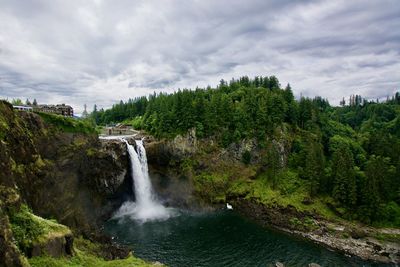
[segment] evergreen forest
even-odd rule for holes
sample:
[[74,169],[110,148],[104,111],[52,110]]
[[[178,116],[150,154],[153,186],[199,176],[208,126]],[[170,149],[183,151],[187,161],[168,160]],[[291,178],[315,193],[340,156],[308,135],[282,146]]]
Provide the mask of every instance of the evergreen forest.
[[[265,160],[266,169],[273,170],[273,185],[279,184],[282,176],[276,174],[284,168],[296,174],[307,186],[310,199],[328,197],[333,199],[336,204],[336,211],[346,218],[370,223],[400,226],[400,96],[399,92],[383,101],[363,99],[360,95],[352,95],[348,101],[342,100],[340,106],[331,106],[328,100],[320,97],[295,99],[290,84],[282,88],[276,76],[250,78],[245,76],[227,81],[221,80],[216,88],[200,88],[179,90],[171,94],[160,93],[121,102],[106,110],[94,108],[91,117],[97,125],[104,125],[120,122],[131,123],[135,129],[142,129],[156,137],[169,139],[186,133],[191,129],[195,129],[197,137],[202,139],[213,138],[223,148],[246,139],[255,139],[261,148],[266,148],[269,152]],[[279,131],[286,133],[291,142],[289,158],[286,166],[281,166],[275,159],[279,157],[279,150],[271,144],[271,140]],[[243,153],[243,164],[251,164],[251,154]]]

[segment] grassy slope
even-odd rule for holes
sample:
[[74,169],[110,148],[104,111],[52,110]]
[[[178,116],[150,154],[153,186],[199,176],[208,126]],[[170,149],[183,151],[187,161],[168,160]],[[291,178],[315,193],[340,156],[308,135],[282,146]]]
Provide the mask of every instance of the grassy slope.
[[[194,182],[197,194],[207,201],[214,203],[224,203],[227,198],[239,196],[241,198],[252,199],[267,206],[282,207],[293,206],[298,212],[308,212],[319,215],[330,220],[341,220],[329,206],[333,203],[333,199],[329,197],[324,197],[312,198],[311,202],[307,186],[307,181],[299,178],[297,172],[289,169],[285,169],[280,172],[277,186],[273,188],[271,179],[267,172],[260,172],[260,166],[251,164],[247,165],[240,162],[223,159],[220,158],[220,149],[216,147],[204,146],[200,145],[199,153],[190,160],[186,160],[180,164],[181,169],[187,176],[191,176]],[[200,169],[196,166],[202,166]]]
[[224,202],[230,196],[239,196],[246,199],[253,199],[267,206],[282,207],[293,206],[298,212],[307,212],[314,213],[329,219],[339,220],[340,218],[328,207],[328,203],[333,203],[332,199],[328,197],[313,198],[312,202],[308,203],[309,195],[303,180],[299,179],[296,173],[289,170],[283,172],[279,175],[285,177],[282,182],[274,189],[271,184],[271,182],[268,178],[266,173],[262,173],[254,179],[244,177],[240,177],[240,173],[229,175],[229,171],[224,172],[222,169],[221,172],[210,172],[206,174],[201,174],[195,177],[196,192],[208,196],[208,200],[212,202]]
[[[44,243],[48,240],[56,236],[60,236],[71,233],[71,230],[67,227],[58,223],[53,220],[48,220],[35,215],[30,211],[26,205],[22,205],[18,211],[11,212],[10,215],[11,228],[19,248],[29,247],[32,243]],[[65,266],[91,266],[95,267],[100,266],[135,266],[139,267],[154,266],[153,264],[146,262],[131,255],[126,259],[107,261],[97,255],[96,251],[100,249],[98,245],[82,238],[76,238],[74,244],[75,255],[71,257],[53,258],[49,256],[34,257],[28,260],[31,266],[46,266],[50,267]]]
[[65,132],[78,133],[87,133],[87,134],[96,132],[94,125],[88,120],[78,119],[52,114],[40,112],[36,112],[44,121]]
[[94,267],[105,267],[109,266],[118,267],[140,267],[155,266],[152,264],[147,263],[142,260],[132,257],[132,256],[126,259],[120,260],[106,261],[91,254],[80,251],[77,248],[75,257],[57,259],[49,257],[38,257],[30,259],[29,262],[33,267],[62,267],[66,266],[75,267],[81,266]]
[[67,227],[56,222],[52,220],[47,220],[35,215],[30,211],[26,205],[22,205],[18,211],[10,212],[9,216],[12,230],[17,243],[20,248],[30,247],[35,243],[44,243],[48,240],[54,237],[68,235],[66,234],[71,234],[71,230]]
[[280,175],[286,177],[285,181],[281,182],[274,190],[265,173],[260,175],[256,180],[246,181],[238,181],[234,183],[230,189],[229,193],[236,195],[245,195],[245,198],[249,199],[253,199],[267,206],[275,206],[286,207],[291,206],[300,212],[308,212],[315,213],[328,219],[339,219],[332,210],[328,208],[327,204],[333,201],[330,197],[322,198],[324,197],[314,198],[311,202],[307,203],[309,195],[303,181],[298,178],[296,173],[289,171],[285,171]]
[[117,266],[126,267],[143,267],[154,266],[154,264],[146,262],[131,255],[125,259],[121,259],[117,260],[107,261],[96,255],[92,251],[96,249],[96,245],[89,241],[79,238],[75,240],[75,255],[72,257],[63,257],[58,259],[47,256],[36,257],[29,259],[29,263],[34,267],[36,266],[41,267],[59,267],[68,266],[73,267],[77,266],[98,267]]
[[[298,229],[314,230],[316,226],[312,217],[317,218],[322,218],[334,225],[346,225],[349,230],[362,226],[358,221],[338,214],[346,214],[345,210],[338,205],[331,197],[327,196],[310,197],[308,185],[306,180],[300,178],[295,170],[287,169],[280,170],[277,186],[273,187],[273,181],[267,171],[261,171],[259,165],[245,164],[230,159],[222,158],[220,149],[209,145],[204,146],[200,144],[198,153],[191,158],[187,159],[180,163],[180,171],[193,180],[195,188],[196,194],[207,202],[224,204],[231,199],[245,199],[255,201],[265,206],[279,209],[288,207],[293,208],[298,212],[306,215],[298,217],[292,213],[288,223]],[[372,225],[377,228],[366,228],[371,230],[370,236],[382,241],[388,241],[396,243],[400,242],[400,235],[398,229],[382,228],[383,227],[394,227],[391,225]]]

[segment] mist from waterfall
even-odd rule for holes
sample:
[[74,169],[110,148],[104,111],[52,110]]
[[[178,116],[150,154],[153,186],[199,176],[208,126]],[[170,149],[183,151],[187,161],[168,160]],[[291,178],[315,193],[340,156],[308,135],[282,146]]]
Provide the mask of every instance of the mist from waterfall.
[[161,220],[169,218],[173,214],[173,210],[164,207],[157,199],[156,195],[154,194],[149,176],[146,152],[142,140],[135,140],[136,148],[128,143],[124,138],[123,140],[127,146],[127,150],[130,158],[131,166],[131,174],[133,181],[133,189],[135,193],[136,201],[128,201],[123,204],[113,217],[122,217],[129,216],[133,219],[143,222],[151,220]]

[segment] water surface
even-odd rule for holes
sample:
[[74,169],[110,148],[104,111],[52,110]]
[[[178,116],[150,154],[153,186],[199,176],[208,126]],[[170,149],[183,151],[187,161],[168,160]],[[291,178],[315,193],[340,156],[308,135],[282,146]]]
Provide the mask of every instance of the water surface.
[[180,212],[180,215],[164,221],[153,221],[142,223],[133,220],[129,217],[117,220],[110,220],[106,225],[106,231],[116,238],[118,242],[131,246],[136,256],[152,261],[159,261],[173,267],[183,267],[208,266],[212,267],[227,266],[268,266],[279,260],[287,266],[305,266],[313,262],[325,266],[389,266],[391,265],[376,264],[345,256],[309,242],[278,232],[265,229],[231,211],[220,211],[218,212],[198,214],[187,212]]

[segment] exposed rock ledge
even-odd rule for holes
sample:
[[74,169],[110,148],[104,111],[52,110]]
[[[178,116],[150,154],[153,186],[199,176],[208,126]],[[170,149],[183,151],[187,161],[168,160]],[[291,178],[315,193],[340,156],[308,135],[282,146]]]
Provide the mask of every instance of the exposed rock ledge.
[[391,263],[400,263],[399,244],[389,243],[383,244],[377,240],[372,238],[368,238],[356,239],[351,237],[345,238],[340,238],[333,234],[327,233],[319,234],[311,232],[310,233],[306,233],[299,231],[284,229],[281,228],[281,230],[304,237],[317,243],[342,252],[349,256],[356,256],[366,260],[371,260],[380,262]]
[[[305,238],[331,249],[345,253],[348,256],[355,256],[364,260],[368,260],[385,263],[400,263],[400,244],[395,242],[383,242],[373,237],[375,233],[386,233],[386,230],[375,229],[358,225],[352,225],[349,223],[333,223],[324,220],[311,214],[303,214],[290,207],[284,208],[270,208],[251,200],[239,199],[233,201],[236,210],[266,227],[272,227],[279,230]],[[291,223],[291,219],[296,218],[304,218],[306,217],[312,218],[314,226],[310,229]],[[400,229],[391,229],[391,233],[400,235]]]

